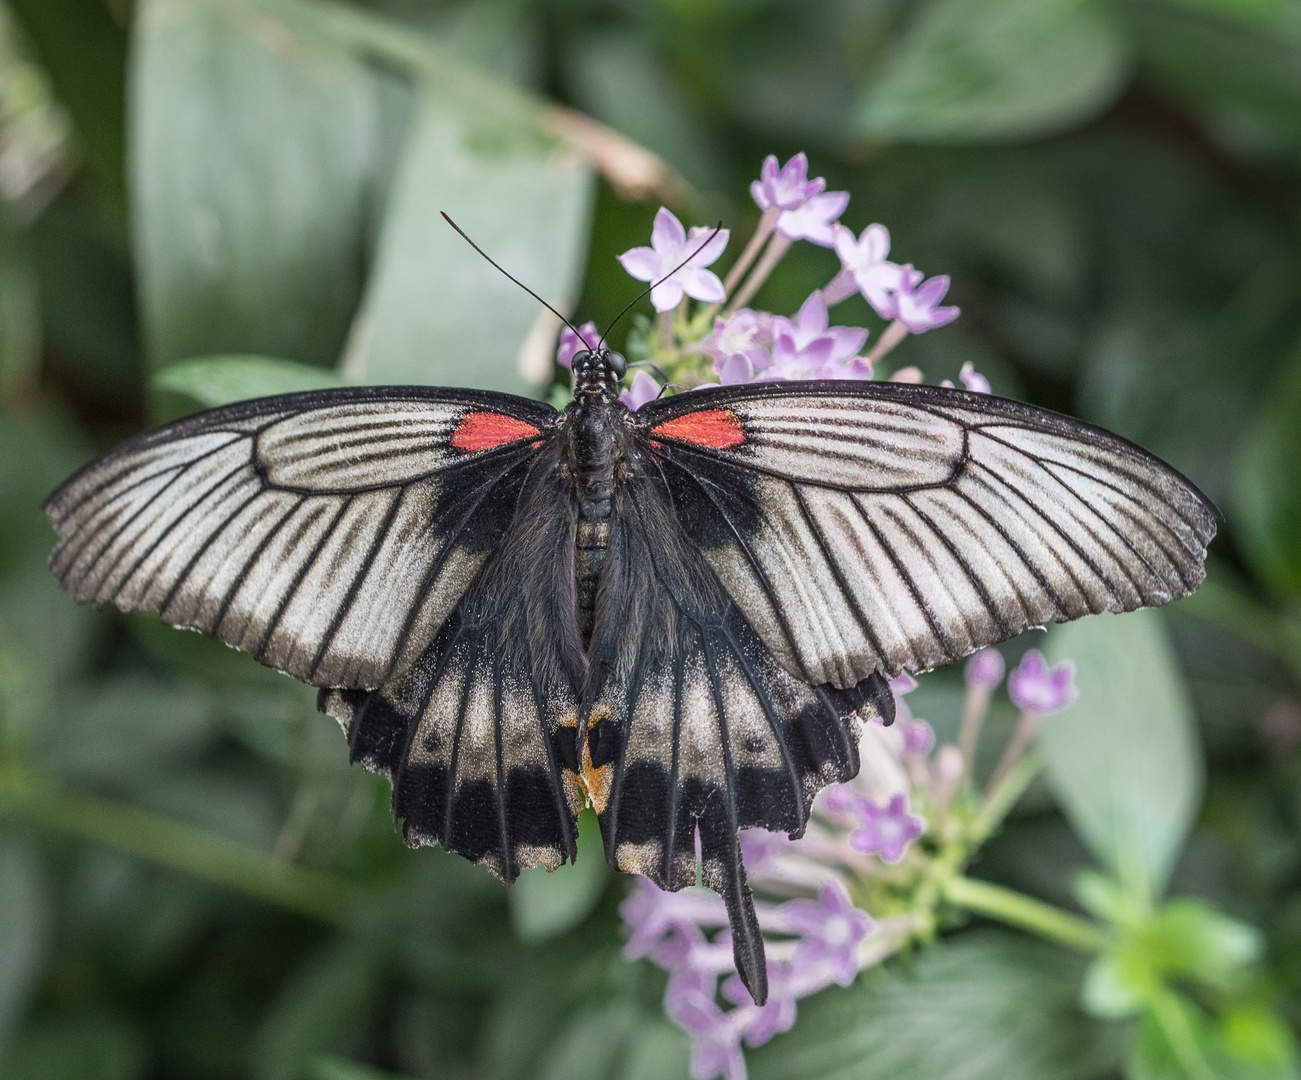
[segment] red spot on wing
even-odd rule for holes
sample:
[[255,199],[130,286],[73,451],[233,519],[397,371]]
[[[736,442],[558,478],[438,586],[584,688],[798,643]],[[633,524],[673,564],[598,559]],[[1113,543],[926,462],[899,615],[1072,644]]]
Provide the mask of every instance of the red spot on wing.
[[707,409],[690,413],[664,422],[651,429],[650,435],[715,449],[727,449],[743,444],[746,438],[741,422],[735,413],[727,409]]
[[540,429],[526,422],[504,414],[484,411],[474,411],[463,414],[451,438],[451,446],[457,450],[467,452],[484,451],[540,435]]

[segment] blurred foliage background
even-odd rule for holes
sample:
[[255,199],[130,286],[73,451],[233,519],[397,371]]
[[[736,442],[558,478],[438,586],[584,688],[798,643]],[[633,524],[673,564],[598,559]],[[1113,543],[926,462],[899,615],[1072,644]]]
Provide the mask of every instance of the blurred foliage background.
[[[1000,392],[1072,412],[1137,440],[1190,475],[1227,514],[1206,587],[1162,623],[1178,659],[1177,756],[1142,728],[1152,706],[1141,666],[1077,727],[1070,754],[1128,763],[1128,822],[1187,842],[1170,889],[1207,898],[1264,931],[1268,989],[1293,1026],[1301,1021],[1301,7],[1290,0],[478,0],[5,0],[0,11],[0,1074],[18,1080],[477,1078],[685,1076],[686,1041],[660,1014],[661,974],[619,958],[618,898],[591,834],[577,866],[503,890],[485,873],[436,851],[406,852],[389,822],[387,785],[347,765],[344,742],[306,689],[210,642],[138,618],[74,607],[49,580],[40,500],[77,465],[148,422],[223,400],[342,381],[438,383],[545,392],[556,326],[441,224],[440,208],[546,298],[602,323],[635,294],[612,255],[646,239],[656,205],[743,231],[758,218],[745,193],[765,153],[809,152],[814,173],[853,193],[847,224],[886,223],[902,258],[951,277],[963,318],[898,350],[937,382],[971,359]],[[1078,1010],[1082,962],[1031,939],[976,926],[876,975],[802,1003],[799,1025],[749,1057],[755,1077],[1117,1077],[1117,1029]],[[1074,872],[1090,864],[1078,791],[1062,778],[1030,796],[975,871],[1067,906]],[[803,244],[786,257],[757,303],[787,313],[837,270],[834,254]],[[909,702],[942,732],[956,724],[958,680],[940,673]]]

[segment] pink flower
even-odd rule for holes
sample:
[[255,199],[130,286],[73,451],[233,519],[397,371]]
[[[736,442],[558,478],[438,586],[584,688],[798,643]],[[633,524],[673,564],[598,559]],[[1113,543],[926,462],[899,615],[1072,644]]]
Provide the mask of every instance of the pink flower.
[[561,331],[556,356],[557,363],[566,368],[571,368],[573,358],[578,352],[594,350],[601,344],[602,338],[594,322],[589,321],[578,328],[577,335],[567,324]]
[[708,1080],[720,1076],[727,1080],[745,1080],[746,1072],[744,1057],[740,1048],[741,1025],[737,1023],[735,1012],[724,1013],[714,999],[712,992],[706,993],[700,988],[685,982],[675,985],[672,979],[664,1001],[665,1011],[671,1020],[687,1031],[691,1040],[690,1074],[695,1080]]
[[876,854],[886,863],[893,864],[901,860],[911,842],[923,834],[927,825],[925,819],[908,813],[906,795],[900,793],[893,796],[884,808],[865,798],[858,798],[855,808],[861,825],[849,837],[850,845],[857,850],[871,854]]
[[882,317],[897,319],[912,333],[917,334],[945,325],[958,317],[960,309],[954,306],[940,307],[939,303],[948,291],[950,280],[946,274],[923,281],[923,274],[908,264],[901,268],[898,288],[883,309],[877,309]]
[[[959,374],[959,378],[966,390],[970,392],[987,394],[991,392],[991,387],[987,378],[975,370],[972,362],[968,361],[962,365]],[[955,384],[946,379],[941,381],[940,386],[952,388]]]
[[753,1047],[763,1045],[776,1034],[790,1030],[797,1017],[798,988],[793,984],[787,966],[769,959],[767,963],[769,995],[766,1004],[762,1006],[755,1005],[739,976],[733,976],[723,983],[722,996],[738,1007],[733,1015],[738,1021],[747,1045]]
[[674,214],[662,206],[655,216],[650,247],[633,248],[618,257],[625,270],[637,280],[656,283],[651,292],[651,301],[657,311],[671,310],[677,306],[684,294],[705,302],[721,302],[725,297],[722,281],[713,272],[705,269],[720,257],[728,243],[729,231],[722,228],[706,242],[715,229],[707,227],[693,227],[688,233]]
[[1026,653],[1021,662],[1008,676],[1008,692],[1014,703],[1024,711],[1045,715],[1059,711],[1073,703],[1078,693],[1074,684],[1074,664],[1067,660],[1049,668],[1041,651],[1031,650]]
[[797,209],[783,211],[776,223],[776,231],[791,241],[803,239],[830,249],[834,244],[834,225],[849,204],[849,192],[824,192],[810,198]]
[[792,973],[821,968],[837,984],[848,987],[858,972],[858,945],[871,931],[873,924],[869,915],[854,906],[847,890],[839,880],[833,878],[822,885],[817,900],[791,900],[781,906],[782,918],[791,930],[802,935],[791,961]]
[[761,168],[760,179],[752,182],[750,190],[754,201],[762,211],[775,207],[785,211],[795,210],[801,207],[811,198],[822,192],[826,185],[823,178],[807,179],[808,160],[807,156],[801,151],[779,169],[776,155],[768,155]]
[[960,370],[959,378],[968,392],[991,394],[991,387],[987,378],[975,370],[971,361],[965,361]]
[[717,318],[712,332],[694,348],[715,358],[715,372],[721,374],[720,365],[739,353],[747,357],[755,371],[760,371],[767,367],[770,361],[768,350],[772,340],[772,317],[770,313],[746,308],[737,311],[728,318]]
[[857,288],[878,314],[885,318],[894,318],[894,295],[899,288],[902,272],[900,267],[886,258],[890,248],[890,238],[888,230],[880,224],[869,225],[856,240],[850,229],[838,224],[834,228],[834,246],[844,270],[850,273]]
[[1005,671],[1005,662],[1001,654],[996,649],[986,648],[974,653],[964,666],[964,680],[968,686],[993,690],[1001,684]]
[[698,924],[703,921],[726,923],[726,911],[722,900],[715,895],[692,891],[673,893],[661,889],[648,879],[640,876],[635,878],[629,894],[619,905],[619,913],[629,936],[624,953],[630,959],[651,955],[665,939],[680,930],[687,934],[698,929]]
[[638,371],[633,377],[630,389],[620,392],[620,401],[631,411],[636,411],[643,405],[656,399],[659,395],[662,389],[658,383],[644,371]]
[[909,755],[917,757],[923,757],[928,754],[935,744],[935,734],[929,723],[920,719],[914,719],[909,721],[903,730],[904,742],[904,752]]
[[815,291],[804,303],[793,320],[777,316],[772,319],[772,365],[762,375],[766,379],[870,378],[870,366],[864,362],[856,367],[844,364],[846,360],[854,356],[867,339],[868,333],[863,328],[847,327],[829,327],[829,315],[821,292]]

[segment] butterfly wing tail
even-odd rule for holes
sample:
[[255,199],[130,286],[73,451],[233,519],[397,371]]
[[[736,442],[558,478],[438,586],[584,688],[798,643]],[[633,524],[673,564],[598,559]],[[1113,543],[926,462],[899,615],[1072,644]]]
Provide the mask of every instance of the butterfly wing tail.
[[566,703],[563,691],[557,689],[546,703],[497,640],[493,626],[469,624],[458,611],[420,662],[400,681],[373,691],[322,690],[319,706],[339,721],[349,741],[352,760],[391,778],[393,811],[408,846],[438,845],[488,867],[503,883],[512,884],[521,869],[540,865],[552,870],[575,857],[576,807],[570,804],[550,733],[556,712]]

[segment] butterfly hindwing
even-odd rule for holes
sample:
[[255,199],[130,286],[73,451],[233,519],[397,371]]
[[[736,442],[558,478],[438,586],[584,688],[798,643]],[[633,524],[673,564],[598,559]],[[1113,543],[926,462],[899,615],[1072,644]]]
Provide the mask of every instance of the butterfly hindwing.
[[749,621],[786,669],[811,683],[850,687],[872,672],[925,671],[1033,627],[1105,610],[1125,612],[1189,594],[1201,581],[1207,544],[1215,532],[1215,509],[1187,480],[1152,456],[1118,437],[1056,413],[984,395],[897,383],[753,383],[654,401],[636,414],[639,442],[660,462],[680,521]]
[[889,690],[878,675],[849,690],[806,685],[778,665],[702,556],[691,546],[674,512],[667,486],[650,459],[633,462],[618,494],[589,655],[593,666],[584,711],[586,731],[581,770],[600,819],[609,862],[619,870],[643,874],[672,891],[696,883],[697,834],[702,881],[726,899],[739,972],[761,1001],[765,977],[762,947],[740,853],[738,830],[755,825],[796,835],[803,833],[816,790],[857,773],[858,713],[888,710]]
[[43,507],[60,537],[50,567],[74,599],[157,613],[171,625],[193,628],[254,655],[259,661],[316,686],[370,688],[397,677],[424,652],[511,522],[523,477],[556,414],[549,406],[497,393],[409,388],[358,388],[261,399],[205,412],[140,436],[86,467],[57,490]]
[[540,865],[552,869],[575,856],[575,819],[583,801],[572,765],[572,740],[566,748],[564,732],[575,732],[582,653],[572,613],[572,555],[574,520],[559,475],[556,448],[551,445],[536,458],[520,491],[518,510],[500,546],[425,653],[401,678],[374,691],[323,690],[322,707],[341,722],[355,760],[392,779],[394,812],[409,846],[436,844],[485,865],[509,884],[523,868]]

